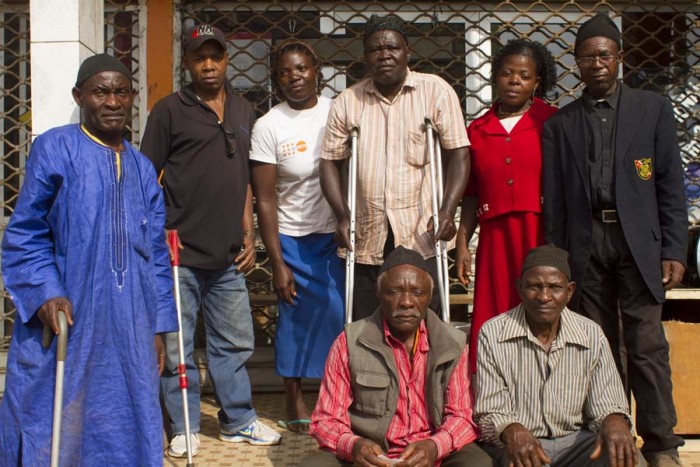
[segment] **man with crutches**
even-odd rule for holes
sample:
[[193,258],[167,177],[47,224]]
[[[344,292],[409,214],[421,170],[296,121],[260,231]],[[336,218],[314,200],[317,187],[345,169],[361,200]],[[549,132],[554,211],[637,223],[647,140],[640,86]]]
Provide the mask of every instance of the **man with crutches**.
[[[350,257],[355,272],[348,271],[349,281],[348,288],[352,290],[352,319],[356,320],[371,315],[377,307],[376,284],[379,268],[386,256],[398,245],[418,251],[427,261],[435,282],[446,283],[446,273],[440,282],[436,262],[436,242],[452,240],[456,232],[454,215],[467,182],[469,173],[468,141],[461,108],[454,90],[442,79],[434,75],[413,72],[407,68],[410,55],[407,35],[403,22],[395,16],[380,17],[373,15],[367,23],[363,39],[365,59],[369,76],[340,94],[336,99],[330,114],[323,149],[320,170],[323,191],[336,216],[338,223],[336,239],[343,255],[351,245],[351,217],[355,216],[354,229],[355,243]],[[430,164],[429,135],[433,136],[430,127],[437,132],[438,146],[447,165],[444,192],[440,197],[436,171],[432,177],[430,172],[440,164]],[[355,186],[355,209],[351,210],[342,186],[340,174],[343,162],[349,158],[350,169],[356,164],[356,177],[349,177],[348,184]],[[431,309],[440,310],[440,287],[435,287]],[[351,141],[356,141],[356,159],[350,157]],[[442,295],[448,295],[445,285]]]
[[[93,466],[98,465],[163,466],[162,417],[159,406],[158,377],[165,360],[160,333],[177,331],[177,320],[167,248],[164,236],[165,207],[155,171],[149,161],[122,137],[134,99],[130,72],[118,59],[102,53],[86,59],[80,67],[72,96],[81,110],[83,123],[63,126],[46,131],[33,142],[20,195],[2,241],[3,280],[17,310],[8,358],[6,388],[0,411],[0,465],[5,466]],[[42,346],[43,327],[49,327],[48,347]],[[57,356],[58,341],[66,338],[60,347],[67,354]],[[55,415],[56,429],[52,436],[52,411]],[[58,382],[57,394],[54,402],[54,385]],[[59,339],[52,339],[52,333],[60,334]],[[55,376],[58,359],[59,376]]]

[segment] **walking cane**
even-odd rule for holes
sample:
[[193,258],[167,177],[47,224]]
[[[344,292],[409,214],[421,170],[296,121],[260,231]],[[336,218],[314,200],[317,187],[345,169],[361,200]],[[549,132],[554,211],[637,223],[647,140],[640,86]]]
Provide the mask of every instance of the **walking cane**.
[[[56,373],[52,434],[51,445],[51,467],[59,467],[59,460],[61,431],[63,392],[66,351],[67,345],[67,322],[65,314],[61,309],[57,314],[59,329],[56,356],[57,354]],[[51,343],[53,336],[50,326],[44,326],[43,346],[48,347]]]
[[351,131],[351,155],[349,163],[348,178],[348,195],[347,197],[350,214],[350,240],[351,250],[347,251],[346,256],[346,276],[345,299],[346,306],[345,311],[345,323],[348,324],[352,322],[353,297],[354,282],[355,260],[356,209],[356,193],[357,171],[357,142],[359,134],[359,128],[353,127]]
[[185,422],[185,428],[187,459],[186,467],[194,467],[192,455],[191,436],[189,420],[188,401],[188,381],[186,372],[186,368],[182,330],[182,316],[180,301],[179,274],[179,238],[176,230],[168,230],[168,243],[170,248],[172,271],[173,269],[174,290],[178,322],[178,345],[179,361],[178,368],[179,382],[182,394],[184,422]]
[[445,241],[437,239],[439,203],[443,197],[443,181],[441,151],[439,138],[434,138],[435,129],[430,119],[426,116],[425,121],[427,139],[427,143],[430,159],[429,163],[432,201],[433,219],[433,232],[435,240],[435,249],[437,265],[438,287],[440,299],[442,320],[446,323],[450,322],[449,309],[449,280],[447,250],[447,246]]

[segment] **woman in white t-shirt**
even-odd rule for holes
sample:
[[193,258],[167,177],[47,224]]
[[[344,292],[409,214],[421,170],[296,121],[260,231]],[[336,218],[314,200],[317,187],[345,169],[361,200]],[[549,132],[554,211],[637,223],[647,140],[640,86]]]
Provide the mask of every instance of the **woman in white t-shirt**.
[[337,255],[333,236],[336,228],[333,214],[321,191],[319,172],[320,151],[332,100],[319,95],[321,64],[313,49],[303,42],[289,41],[280,45],[272,56],[272,81],[282,102],[257,121],[253,129],[250,155],[253,187],[256,199],[260,232],[268,254],[273,274],[273,282],[279,301],[279,318],[275,344],[276,371],[285,381],[287,419],[277,423],[293,432],[308,432],[311,414],[302,398],[301,378],[322,378],[326,358],[331,345],[343,327],[344,265]]

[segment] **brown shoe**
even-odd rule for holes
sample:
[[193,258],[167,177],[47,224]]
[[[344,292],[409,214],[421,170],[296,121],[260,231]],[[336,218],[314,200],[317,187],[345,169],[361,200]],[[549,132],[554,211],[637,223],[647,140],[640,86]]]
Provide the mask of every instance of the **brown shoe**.
[[650,467],[674,467],[683,466],[678,455],[665,452],[655,453],[649,455],[647,459]]

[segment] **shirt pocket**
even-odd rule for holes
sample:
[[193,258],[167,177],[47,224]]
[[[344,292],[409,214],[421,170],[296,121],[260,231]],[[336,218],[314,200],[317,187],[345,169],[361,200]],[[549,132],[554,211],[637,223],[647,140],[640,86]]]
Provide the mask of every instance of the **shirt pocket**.
[[408,164],[419,167],[427,165],[429,162],[428,152],[426,142],[425,134],[421,132],[416,132],[408,131],[404,140],[406,159]]
[[355,409],[372,415],[381,416],[385,414],[389,387],[390,383],[390,377],[386,374],[367,372],[357,372],[355,379],[355,383],[356,387],[353,396],[354,397],[353,404]]

